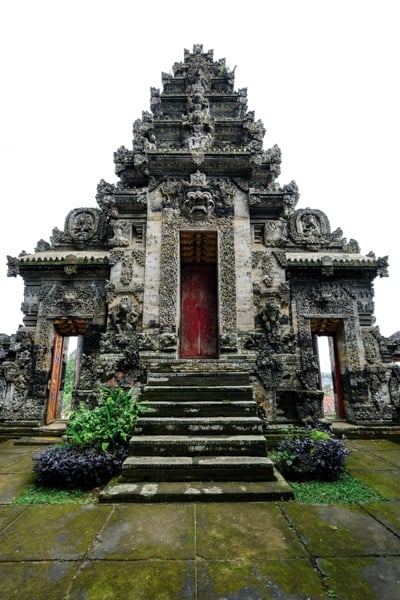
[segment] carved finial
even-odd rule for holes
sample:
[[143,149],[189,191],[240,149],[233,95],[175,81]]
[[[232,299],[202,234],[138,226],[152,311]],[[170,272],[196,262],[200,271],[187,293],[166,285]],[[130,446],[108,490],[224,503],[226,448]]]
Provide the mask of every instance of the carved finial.
[[193,186],[206,186],[207,184],[206,174],[202,173],[198,170],[197,169],[196,173],[191,174],[190,179],[190,185]]

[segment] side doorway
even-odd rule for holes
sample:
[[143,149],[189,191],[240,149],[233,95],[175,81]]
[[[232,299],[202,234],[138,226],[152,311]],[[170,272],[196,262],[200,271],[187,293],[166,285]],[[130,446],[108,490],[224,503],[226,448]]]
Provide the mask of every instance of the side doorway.
[[312,319],[311,323],[311,327],[313,339],[313,346],[319,367],[319,371],[320,389],[324,392],[323,407],[324,417],[330,420],[341,420],[345,419],[345,413],[342,386],[340,353],[339,350],[342,344],[343,338],[343,324],[341,319]]
[[65,414],[68,409],[73,389],[75,388],[79,379],[80,357],[81,357],[83,342],[83,335],[86,329],[86,322],[81,320],[60,320],[54,322],[55,329],[50,376],[48,387],[48,398],[46,416],[45,421],[47,425],[58,419],[66,418]]

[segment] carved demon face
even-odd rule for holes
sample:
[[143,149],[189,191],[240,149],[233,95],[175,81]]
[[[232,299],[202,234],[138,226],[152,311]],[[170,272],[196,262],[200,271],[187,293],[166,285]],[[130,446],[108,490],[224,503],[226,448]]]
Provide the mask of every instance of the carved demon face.
[[183,203],[182,210],[190,218],[198,220],[203,220],[211,215],[215,204],[212,198],[212,194],[208,191],[202,190],[192,190],[186,193],[186,198]]

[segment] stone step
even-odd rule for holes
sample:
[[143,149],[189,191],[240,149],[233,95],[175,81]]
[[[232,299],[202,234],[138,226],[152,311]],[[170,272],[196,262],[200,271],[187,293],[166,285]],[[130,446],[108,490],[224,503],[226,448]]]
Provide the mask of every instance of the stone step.
[[178,401],[161,401],[149,401],[145,404],[155,412],[150,414],[161,416],[199,416],[203,417],[212,416],[221,416],[225,415],[234,416],[256,416],[257,412],[257,406],[255,401],[198,401],[193,402],[177,400]]
[[191,386],[187,385],[183,386],[166,386],[145,385],[143,391],[143,399],[146,401],[169,400],[180,401],[235,401],[251,401],[253,397],[253,391],[252,386],[229,386],[217,385],[205,387],[199,386]]
[[170,481],[166,482],[152,481],[140,483],[119,482],[118,480],[113,480],[99,493],[99,503],[116,503],[120,502],[135,503],[180,502],[224,502],[271,501],[290,500],[294,498],[293,490],[274,468],[274,480],[268,481],[215,481],[211,482],[195,481]]
[[266,441],[264,436],[260,435],[251,435],[231,436],[227,435],[213,436],[166,435],[154,436],[133,436],[130,441],[129,446],[129,452],[130,456],[171,456],[171,457],[192,455],[195,457],[209,455],[231,455],[242,456],[246,455],[261,456],[266,456]]
[[124,461],[120,477],[120,482],[155,481],[188,481],[192,480],[203,481],[266,481],[274,479],[273,464],[271,460],[265,456],[222,456],[167,456],[163,457],[157,456],[130,456]]
[[164,373],[154,372],[147,373],[147,381],[149,385],[166,386],[201,386],[205,387],[212,386],[221,386],[225,385],[230,386],[249,385],[249,375],[245,372],[230,372],[225,370],[217,372],[168,372]]
[[229,417],[221,416],[219,417],[142,417],[138,419],[135,429],[135,434],[154,435],[199,435],[203,434],[210,435],[244,435],[263,434],[262,421],[257,417]]

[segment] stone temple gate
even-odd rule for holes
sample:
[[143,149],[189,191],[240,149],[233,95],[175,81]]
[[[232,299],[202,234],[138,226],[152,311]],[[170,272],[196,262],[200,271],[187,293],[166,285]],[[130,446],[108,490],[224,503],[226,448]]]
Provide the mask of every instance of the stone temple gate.
[[172,74],[162,74],[162,90],[151,88],[150,110],[133,123],[133,148],[121,147],[113,154],[118,183],[99,182],[96,197],[98,207],[77,207],[66,216],[64,230],[54,229],[49,242],[40,239],[33,253],[8,258],[9,275],[24,278],[23,325],[14,336],[0,336],[0,427],[30,431],[59,417],[66,339],[78,337],[77,363],[72,402],[95,404],[99,385],[121,372],[124,382],[142,381],[154,402],[163,386],[177,390],[206,381],[212,386],[235,384],[230,397],[233,416],[236,409],[234,392],[248,384],[266,424],[312,421],[322,417],[322,390],[317,348],[320,337],[328,336],[332,355],[336,417],[357,425],[392,425],[400,422],[400,369],[393,361],[397,341],[382,337],[374,323],[373,279],[387,274],[387,259],[361,254],[356,240],[344,238],[341,229],[331,231],[328,217],[318,209],[296,207],[300,193],[294,181],[282,186],[276,180],[280,173],[281,152],[277,146],[263,149],[264,126],[247,107],[247,89],[234,90],[234,72],[198,45],[173,67]]

